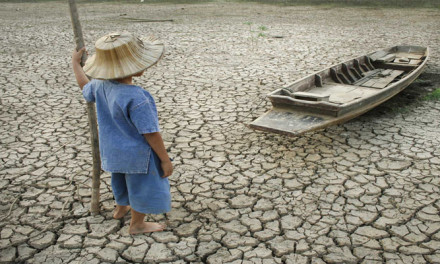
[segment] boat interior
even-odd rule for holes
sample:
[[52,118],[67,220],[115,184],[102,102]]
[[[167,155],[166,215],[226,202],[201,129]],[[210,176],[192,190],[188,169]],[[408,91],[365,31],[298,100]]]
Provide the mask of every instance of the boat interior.
[[359,102],[379,94],[391,87],[398,82],[404,79],[424,63],[428,55],[428,49],[423,47],[409,46],[397,46],[389,49],[383,50],[360,57],[354,59],[308,76],[292,84],[285,88],[279,89],[270,94],[269,97],[274,106],[294,108],[337,116],[350,110],[354,109]]

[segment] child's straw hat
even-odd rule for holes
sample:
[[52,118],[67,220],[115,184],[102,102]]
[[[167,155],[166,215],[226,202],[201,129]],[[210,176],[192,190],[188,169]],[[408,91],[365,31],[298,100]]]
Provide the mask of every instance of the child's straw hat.
[[130,76],[140,72],[152,66],[160,60],[164,52],[164,45],[151,37],[142,40],[127,32],[121,33],[111,33],[97,40],[95,44],[96,54],[89,58],[86,62],[84,68],[85,73],[92,78],[101,79],[117,79]]

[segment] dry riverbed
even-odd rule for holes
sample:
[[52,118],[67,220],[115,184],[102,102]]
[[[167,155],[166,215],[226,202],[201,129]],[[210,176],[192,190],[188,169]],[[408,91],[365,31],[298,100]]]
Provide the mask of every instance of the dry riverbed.
[[[141,262],[200,263],[440,263],[440,133],[439,126],[440,102],[421,100],[434,89],[439,88],[440,60],[440,11],[427,9],[334,8],[229,3],[190,4],[158,4],[82,3],[78,5],[87,47],[93,54],[93,41],[105,33],[122,30],[143,34],[153,33],[166,43],[167,51],[163,60],[136,82],[150,91],[156,99],[164,138],[174,160],[175,172],[172,178],[173,211],[168,214],[148,218],[166,222],[170,225],[166,232],[131,237],[127,232],[129,216],[120,221],[110,217],[114,205],[108,173],[103,174],[101,186],[102,215],[89,215],[91,163],[88,127],[84,101],[75,82],[69,63],[73,40],[67,3],[61,2],[39,3],[2,3],[0,9],[1,32],[0,48],[0,134],[0,263],[137,263]],[[244,126],[271,107],[264,94],[317,70],[378,49],[399,44],[430,46],[432,54],[428,67],[419,80],[389,102],[348,123],[293,138],[253,131]],[[174,21],[152,22],[143,20],[170,20]]]

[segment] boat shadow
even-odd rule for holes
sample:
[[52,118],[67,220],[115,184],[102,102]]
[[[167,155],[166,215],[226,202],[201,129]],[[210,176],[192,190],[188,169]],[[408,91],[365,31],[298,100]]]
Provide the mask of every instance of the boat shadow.
[[382,116],[394,116],[398,114],[403,114],[409,112],[413,109],[422,105],[426,102],[425,97],[429,94],[435,90],[440,88],[440,74],[434,73],[422,73],[416,80],[405,89],[401,92],[389,100],[369,111],[361,116],[360,118],[370,118]]

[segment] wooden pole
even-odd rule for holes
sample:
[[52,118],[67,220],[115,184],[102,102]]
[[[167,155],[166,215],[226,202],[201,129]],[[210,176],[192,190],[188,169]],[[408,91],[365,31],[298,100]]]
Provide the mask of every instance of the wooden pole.
[[[93,163],[92,184],[91,203],[91,213],[94,215],[99,214],[100,186],[100,174],[101,170],[100,165],[101,163],[99,149],[99,145],[98,128],[96,115],[95,104],[87,102],[87,109],[91,138],[92,153]],[[72,24],[76,45],[77,50],[81,49],[84,45],[83,37],[77,9],[75,0],[69,0],[70,12]],[[87,55],[84,51],[81,61],[81,66],[83,66],[87,58]]]

